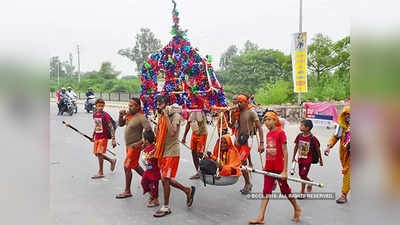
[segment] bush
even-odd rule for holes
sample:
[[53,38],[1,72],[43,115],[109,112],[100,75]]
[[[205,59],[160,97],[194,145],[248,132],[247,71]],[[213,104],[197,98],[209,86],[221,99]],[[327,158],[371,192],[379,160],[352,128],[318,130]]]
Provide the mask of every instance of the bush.
[[257,90],[255,98],[257,103],[262,105],[277,104],[291,102],[295,95],[293,92],[293,85],[291,81],[279,80],[274,83],[268,83],[262,86],[266,86]]

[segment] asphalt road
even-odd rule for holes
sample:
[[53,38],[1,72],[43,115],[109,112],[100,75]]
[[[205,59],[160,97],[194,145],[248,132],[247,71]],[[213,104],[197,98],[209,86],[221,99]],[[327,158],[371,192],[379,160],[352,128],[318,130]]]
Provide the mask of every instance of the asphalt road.
[[[111,225],[146,224],[225,225],[247,224],[247,220],[257,218],[260,206],[260,200],[249,200],[246,195],[242,195],[239,191],[245,183],[242,177],[236,184],[229,186],[204,186],[200,180],[194,181],[187,179],[195,173],[190,151],[181,145],[181,158],[176,180],[187,186],[194,185],[197,189],[192,209],[186,207],[186,196],[180,191],[172,188],[170,199],[171,214],[162,218],[156,218],[152,216],[156,208],[150,209],[145,206],[147,197],[143,195],[140,183],[140,177],[134,172],[132,184],[133,198],[118,200],[114,196],[124,190],[124,175],[122,162],[125,156],[123,128],[117,128],[117,140],[121,145],[116,148],[118,162],[115,172],[110,172],[109,164],[105,161],[105,179],[95,180],[89,178],[97,172],[98,166],[98,161],[92,153],[93,147],[90,142],[61,123],[64,120],[87,134],[92,134],[94,124],[91,115],[83,111],[83,105],[78,105],[80,111],[72,116],[56,116],[56,104],[51,102],[50,111],[50,194],[51,224],[64,225]],[[331,225],[350,223],[351,209],[351,196],[347,205],[337,205],[334,200],[298,200],[303,212],[300,224]],[[341,186],[341,171],[337,146],[335,147],[328,158],[324,156],[324,167],[313,165],[308,176],[316,181],[324,183],[326,187],[322,189],[314,187],[313,192],[335,193],[337,198],[340,194]],[[265,224],[296,224],[290,220],[293,215],[293,210],[288,200],[271,200],[267,210]],[[298,125],[290,125],[285,128],[287,133],[289,150],[289,160],[292,156],[293,142],[299,131]],[[321,145],[325,146],[333,130],[315,127],[313,131],[314,135],[319,138]],[[258,193],[262,192],[263,184],[263,175],[252,174],[253,192]],[[252,153],[252,160],[255,168],[261,168],[260,159],[254,146]],[[300,184],[288,182],[293,192],[300,192]],[[116,119],[118,114],[117,109],[105,107],[107,111]],[[160,199],[162,199],[162,188],[160,184]],[[179,134],[183,135],[184,128],[182,126]],[[278,187],[274,192],[280,192]],[[187,142],[191,139],[189,135]]]

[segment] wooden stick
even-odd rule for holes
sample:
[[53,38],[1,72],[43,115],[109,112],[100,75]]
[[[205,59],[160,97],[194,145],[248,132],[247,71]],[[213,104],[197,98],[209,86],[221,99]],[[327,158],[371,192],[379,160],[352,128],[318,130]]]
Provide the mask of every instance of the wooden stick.
[[[251,171],[255,173],[261,174],[269,176],[276,178],[282,179],[282,176],[279,174],[274,173],[266,171],[259,170],[245,166],[241,166],[240,169],[243,170],[247,171]],[[324,184],[320,183],[313,182],[296,178],[292,177],[287,177],[287,180],[295,182],[302,183],[310,185],[315,186],[322,188],[324,187]]]
[[[70,128],[83,136],[89,140],[89,141],[93,142],[93,139],[87,135],[81,132],[77,129],[76,128],[69,124],[64,121],[61,122],[65,125],[65,126]],[[108,149],[106,150],[114,156],[116,156],[116,154],[110,150]],[[118,144],[119,146],[119,143]]]

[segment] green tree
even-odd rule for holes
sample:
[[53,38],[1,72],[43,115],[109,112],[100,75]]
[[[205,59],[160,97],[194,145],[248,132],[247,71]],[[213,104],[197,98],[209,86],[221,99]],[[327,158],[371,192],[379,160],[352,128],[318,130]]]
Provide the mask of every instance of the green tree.
[[230,60],[233,56],[237,55],[238,51],[238,48],[234,45],[230,45],[227,50],[222,54],[220,60],[219,65],[221,69],[221,70],[225,70],[228,66],[230,64]]
[[154,34],[150,29],[146,28],[141,28],[140,33],[136,35],[135,40],[136,38],[135,46],[132,48],[120,49],[117,53],[125,57],[126,57],[135,63],[136,63],[136,71],[140,72],[142,68],[144,61],[153,53],[161,49],[162,45],[160,40],[156,38]]
[[336,71],[333,70],[339,69],[343,72],[348,72],[350,68],[350,36],[346,37],[340,40],[335,43],[328,37],[321,34],[317,34],[312,40],[312,43],[308,47],[308,69],[317,75],[317,80],[320,80],[321,75],[327,75]]
[[248,51],[258,50],[259,48],[259,46],[255,43],[254,43],[249,40],[247,40],[244,45],[244,50],[243,48],[242,53],[245,53],[243,54],[250,52]]
[[110,62],[103,62],[99,71],[99,75],[105,79],[116,79],[117,77],[120,73],[119,71],[115,71],[113,67]]
[[289,56],[277,50],[267,49],[261,49],[259,50],[253,50],[239,56],[233,56],[231,59],[231,63],[225,71],[220,71],[218,74],[221,81],[224,85],[230,85],[234,88],[236,92],[255,93],[262,83],[274,82],[279,79],[289,80],[291,72],[291,60]]

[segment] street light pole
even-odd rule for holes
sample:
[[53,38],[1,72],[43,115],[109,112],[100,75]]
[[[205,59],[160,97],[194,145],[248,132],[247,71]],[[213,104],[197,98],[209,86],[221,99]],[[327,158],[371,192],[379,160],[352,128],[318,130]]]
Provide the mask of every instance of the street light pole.
[[[299,32],[301,35],[302,31],[302,10],[303,0],[300,0],[300,5],[299,9],[300,7],[299,18]],[[301,92],[299,92],[298,95],[298,105],[301,106]]]

